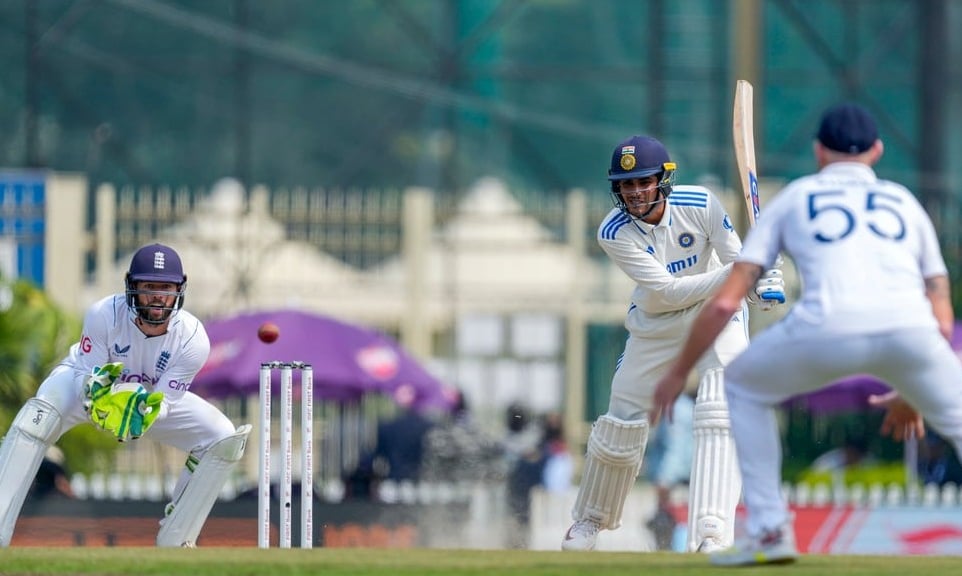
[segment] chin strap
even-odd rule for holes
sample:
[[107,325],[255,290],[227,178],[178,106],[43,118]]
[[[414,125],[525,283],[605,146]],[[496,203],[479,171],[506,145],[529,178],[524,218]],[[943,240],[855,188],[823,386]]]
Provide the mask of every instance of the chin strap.
[[642,220],[649,215],[654,208],[658,205],[667,202],[668,198],[665,194],[663,190],[659,189],[659,193],[661,194],[661,198],[647,203],[647,209],[641,216],[636,216],[629,211],[626,204],[622,209],[624,213],[634,220]]

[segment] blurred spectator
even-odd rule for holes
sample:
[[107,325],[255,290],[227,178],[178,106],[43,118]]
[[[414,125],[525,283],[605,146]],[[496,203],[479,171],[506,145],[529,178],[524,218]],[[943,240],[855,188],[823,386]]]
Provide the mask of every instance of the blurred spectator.
[[424,454],[424,445],[426,436],[434,424],[428,417],[411,408],[402,408],[397,417],[378,426],[377,433],[377,443],[373,456],[376,460],[380,459],[385,469],[383,475],[387,479],[395,481],[419,481]]
[[844,438],[843,445],[827,451],[816,457],[800,477],[801,482],[811,485],[823,484],[828,480],[834,489],[844,491],[849,482],[850,473],[860,467],[878,465],[878,460],[870,453],[868,440],[863,432],[850,432]]
[[545,415],[543,422],[543,437],[542,446],[545,460],[541,483],[546,491],[562,493],[570,489],[574,470],[574,461],[566,441],[563,426],[563,418],[561,414],[553,412]]
[[29,493],[29,498],[40,499],[52,496],[60,496],[72,499],[76,497],[71,486],[67,470],[65,466],[65,456],[59,447],[52,445],[47,450],[38,471]]
[[[652,532],[658,550],[671,550],[679,524],[671,510],[671,491],[677,486],[687,484],[689,480],[693,455],[693,420],[694,400],[690,394],[682,394],[674,405],[672,420],[662,419],[653,432],[648,444],[644,475],[655,487],[657,498],[657,507],[654,515],[646,524]],[[681,550],[685,550],[683,542]]]
[[527,505],[524,501],[531,486],[537,483],[541,465],[539,461],[539,447],[542,431],[532,423],[529,410],[521,404],[513,403],[507,407],[505,415],[506,433],[502,443],[504,450],[504,466],[503,475],[505,479],[506,501],[508,512],[506,519],[506,539],[509,547],[521,548],[526,544],[526,514],[523,508]]
[[425,438],[424,455],[425,459],[422,468],[422,478],[434,481],[450,482],[491,480],[499,476],[500,464],[505,456],[502,444],[486,433],[475,424],[463,393],[459,392],[452,413],[444,417],[428,432]]
[[845,470],[857,466],[871,465],[876,463],[875,458],[870,454],[867,439],[861,435],[854,435],[846,438],[842,446],[828,451],[819,456],[812,462],[810,469],[814,472],[844,473]]
[[385,480],[396,482],[410,481],[415,483],[420,481],[424,458],[425,438],[435,423],[432,419],[413,408],[409,402],[398,401],[398,414],[391,419],[378,424],[374,449],[369,453],[362,456],[356,469],[345,481],[347,497],[376,499],[378,485]]
[[530,520],[530,501],[531,491],[538,485],[551,492],[564,492],[570,488],[574,467],[574,462],[565,440],[561,415],[556,413],[548,413],[540,420],[540,440],[536,446],[521,457],[508,475],[507,490],[510,517],[508,537],[508,546],[515,548],[527,548]]
[[530,410],[520,403],[512,403],[505,410],[505,422],[506,432],[502,442],[504,454],[504,475],[507,476],[515,467],[520,460],[530,456],[532,452],[536,451],[541,440],[542,432],[538,426],[532,424]]
[[952,483],[962,486],[962,466],[950,444],[931,428],[926,427],[925,437],[918,441],[918,471],[919,481],[925,484],[936,484],[940,486]]

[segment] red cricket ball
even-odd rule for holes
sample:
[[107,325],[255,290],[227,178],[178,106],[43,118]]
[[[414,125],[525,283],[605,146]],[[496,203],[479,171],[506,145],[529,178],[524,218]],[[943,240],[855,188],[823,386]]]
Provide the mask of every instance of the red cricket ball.
[[260,326],[257,333],[260,340],[265,343],[272,343],[277,340],[280,334],[279,327],[275,324],[271,322],[266,322]]

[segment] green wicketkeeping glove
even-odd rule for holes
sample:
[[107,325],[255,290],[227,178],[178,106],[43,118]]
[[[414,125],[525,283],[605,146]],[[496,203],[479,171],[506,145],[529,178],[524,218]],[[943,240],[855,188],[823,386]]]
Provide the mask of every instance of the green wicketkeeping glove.
[[147,431],[161,413],[161,404],[164,397],[162,392],[147,393],[145,392],[137,395],[136,406],[129,423],[129,431],[131,439],[138,439]]
[[94,400],[95,400],[109,393],[113,384],[123,371],[123,363],[119,362],[105,364],[101,366],[94,367],[91,373],[86,379],[83,386],[84,400],[83,404],[86,411],[89,413]]
[[90,418],[95,425],[114,436],[121,442],[141,437],[149,428],[160,414],[160,405],[163,399],[163,393],[159,392],[148,393],[140,386],[123,385],[126,388],[117,388],[92,400],[89,412]]

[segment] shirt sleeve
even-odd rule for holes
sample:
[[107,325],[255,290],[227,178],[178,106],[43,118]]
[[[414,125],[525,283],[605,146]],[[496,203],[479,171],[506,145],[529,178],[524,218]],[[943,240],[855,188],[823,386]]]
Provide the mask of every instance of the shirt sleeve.
[[727,277],[731,269],[731,263],[704,273],[678,277],[673,277],[655,257],[623,235],[619,234],[613,239],[599,238],[601,247],[616,265],[635,282],[638,288],[634,303],[646,313],[655,314],[685,309],[706,300],[717,290]]
[[919,267],[923,278],[930,278],[949,275],[933,223],[921,205],[916,202],[917,218],[919,229],[921,248]]
[[718,256],[721,263],[726,264],[733,263],[741,253],[742,243],[729,215],[720,200],[713,194],[708,194],[710,208],[707,214],[708,221],[705,226],[708,231],[709,241]]
[[110,361],[108,345],[109,320],[101,304],[89,307],[84,316],[80,341],[76,344],[77,348],[75,367],[75,379],[81,387],[87,376],[91,374],[94,367],[102,365]]

